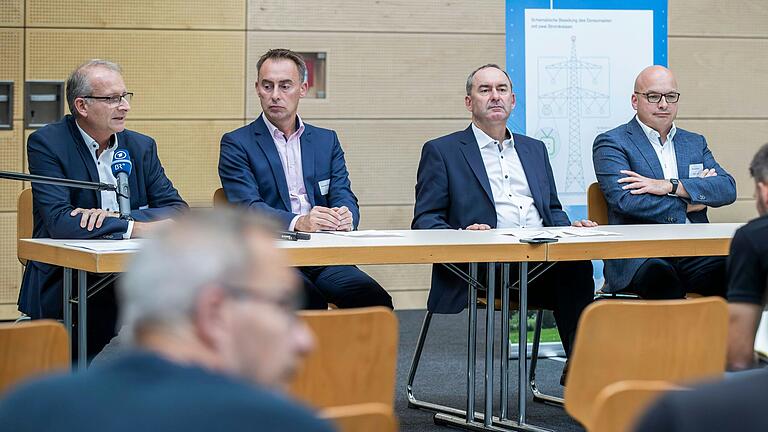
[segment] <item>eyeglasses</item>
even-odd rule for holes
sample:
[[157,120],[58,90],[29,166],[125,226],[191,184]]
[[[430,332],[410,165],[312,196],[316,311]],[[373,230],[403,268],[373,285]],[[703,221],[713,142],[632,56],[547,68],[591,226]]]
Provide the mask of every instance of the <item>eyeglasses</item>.
[[295,316],[296,311],[298,310],[303,302],[302,295],[296,295],[280,298],[276,298],[268,296],[247,288],[230,284],[223,284],[227,289],[227,293],[233,298],[239,300],[247,300],[270,304],[282,310],[291,316]]
[[115,107],[120,105],[124,99],[129,105],[134,93],[130,92],[125,92],[119,95],[107,96],[94,96],[90,95],[80,96],[85,99],[91,99],[104,101],[111,106]]
[[664,94],[658,93],[650,93],[634,92],[634,94],[642,95],[646,97],[647,101],[650,103],[659,103],[662,97],[664,97],[667,103],[676,103],[679,101],[680,93],[674,92]]

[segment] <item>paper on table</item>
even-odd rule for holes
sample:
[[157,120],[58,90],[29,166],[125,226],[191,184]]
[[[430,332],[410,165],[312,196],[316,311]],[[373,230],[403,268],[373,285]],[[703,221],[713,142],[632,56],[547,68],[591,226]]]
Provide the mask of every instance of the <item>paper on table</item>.
[[398,233],[389,232],[376,230],[360,230],[356,231],[324,231],[324,233],[334,234],[335,235],[349,237],[356,237],[360,238],[367,237],[403,237],[403,235]]
[[127,239],[123,240],[89,240],[68,242],[64,244],[67,246],[76,247],[101,252],[107,252],[130,251],[139,250],[143,243],[137,239]]
[[501,229],[501,234],[513,236],[519,238],[555,238],[578,237],[609,236],[616,235],[621,235],[618,233],[599,230],[595,228],[579,227],[566,227],[562,228],[556,228],[544,230],[535,230],[519,228]]

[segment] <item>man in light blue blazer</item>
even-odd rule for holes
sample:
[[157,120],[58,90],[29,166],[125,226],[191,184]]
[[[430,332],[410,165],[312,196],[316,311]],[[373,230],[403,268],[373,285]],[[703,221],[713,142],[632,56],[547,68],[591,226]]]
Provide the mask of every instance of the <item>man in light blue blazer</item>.
[[[306,64],[298,54],[286,49],[273,49],[264,54],[257,63],[258,75],[256,86],[263,112],[254,122],[224,135],[221,140],[219,167],[220,180],[229,202],[266,214],[281,223],[284,230],[308,232],[325,231],[348,231],[357,228],[360,218],[357,200],[351,189],[342,149],[335,132],[304,123],[297,113],[299,100],[308,90]],[[341,307],[386,306],[392,308],[392,300],[388,293],[372,278],[354,266],[317,266],[299,268],[304,281],[306,308],[325,309],[329,302]]]
[[[630,101],[637,114],[630,122],[600,135],[594,140],[593,159],[596,176],[607,201],[610,224],[667,224],[708,223],[707,207],[719,207],[732,203],[736,197],[735,181],[716,161],[703,136],[676,127],[675,123],[680,95],[674,74],[667,68],[660,66],[649,66],[638,75]],[[696,257],[605,260],[605,274],[609,292],[632,292],[646,298],[664,299],[684,297],[687,292],[724,296],[726,289],[724,257]]]

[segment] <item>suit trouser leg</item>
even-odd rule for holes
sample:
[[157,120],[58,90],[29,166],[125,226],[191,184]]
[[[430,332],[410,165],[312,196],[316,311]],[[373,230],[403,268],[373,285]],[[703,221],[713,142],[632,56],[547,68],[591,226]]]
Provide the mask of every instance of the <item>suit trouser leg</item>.
[[676,267],[683,283],[685,291],[698,293],[707,296],[714,295],[725,297],[727,290],[726,261],[726,257],[717,256],[719,257],[686,257],[677,259]]
[[727,288],[726,283],[726,276],[725,257],[682,257],[680,258],[653,258],[646,260],[636,272],[630,284],[622,291],[634,293],[645,299],[675,299],[684,298],[687,292],[695,292],[704,295],[714,295],[725,296]]
[[313,281],[311,268],[303,267],[297,269],[303,283],[303,296],[302,309],[309,310],[323,310],[328,308],[328,301]]
[[[87,347],[87,357],[89,361],[99,353],[112,339],[117,334],[116,330],[118,311],[114,284],[110,284],[91,296],[87,300],[88,304],[87,327],[88,332]],[[77,331],[72,331],[73,343],[74,348],[72,354],[73,362],[76,358],[77,354]],[[78,306],[73,307],[73,315],[77,320],[78,312]],[[89,281],[95,279],[94,274],[89,274]]]
[[301,267],[302,271],[314,284],[327,301],[335,304],[341,308],[349,308],[373,306],[382,306],[393,308],[392,298],[374,279],[354,266],[325,266],[321,267]]

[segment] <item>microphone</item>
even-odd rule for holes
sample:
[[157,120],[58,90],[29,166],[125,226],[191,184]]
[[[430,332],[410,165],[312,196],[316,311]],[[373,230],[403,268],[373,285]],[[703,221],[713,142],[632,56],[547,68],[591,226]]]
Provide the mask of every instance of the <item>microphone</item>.
[[281,231],[279,237],[283,240],[295,241],[302,240],[308,240],[312,237],[310,234],[302,232],[288,231]]
[[117,181],[116,192],[120,216],[121,219],[131,219],[130,213],[131,209],[130,200],[130,191],[128,179],[132,169],[132,163],[127,149],[122,148],[118,148],[113,155],[113,160],[111,166],[111,170]]

